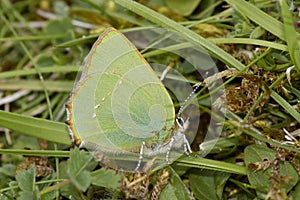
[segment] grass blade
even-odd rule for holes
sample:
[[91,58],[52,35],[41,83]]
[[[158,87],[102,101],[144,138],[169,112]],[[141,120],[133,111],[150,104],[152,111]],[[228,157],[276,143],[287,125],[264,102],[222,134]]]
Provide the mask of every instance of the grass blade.
[[48,120],[37,118],[30,117],[12,113],[6,112],[0,110],[0,127],[4,127],[17,132],[30,136],[62,144],[70,145],[71,142],[67,132],[67,128],[65,124]]
[[152,22],[167,29],[170,29],[176,31],[181,34],[185,37],[190,40],[195,44],[201,46],[199,47],[204,48],[207,50],[217,58],[227,64],[239,70],[244,70],[245,66],[226,52],[214,44],[210,42],[196,33],[174,21],[165,16],[158,13],[153,10],[138,3],[133,1],[123,0],[115,0],[116,3],[126,8]]
[[293,19],[286,2],[281,0],[280,2],[279,0],[281,7],[282,17],[284,22],[283,26],[288,49],[290,56],[291,59],[299,73],[300,73],[300,57],[299,59],[300,51],[299,36],[296,31],[294,25]]

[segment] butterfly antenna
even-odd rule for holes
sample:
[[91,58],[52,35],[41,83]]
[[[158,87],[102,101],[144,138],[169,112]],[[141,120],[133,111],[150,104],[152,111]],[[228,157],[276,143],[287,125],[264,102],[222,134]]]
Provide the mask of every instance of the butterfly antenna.
[[176,120],[179,126],[182,127],[183,127],[184,121],[182,117],[181,116],[182,113],[185,106],[190,99],[198,92],[199,88],[202,84],[204,82],[199,82],[194,89],[188,96],[184,101],[182,105],[181,105],[179,110],[177,114],[177,118]]

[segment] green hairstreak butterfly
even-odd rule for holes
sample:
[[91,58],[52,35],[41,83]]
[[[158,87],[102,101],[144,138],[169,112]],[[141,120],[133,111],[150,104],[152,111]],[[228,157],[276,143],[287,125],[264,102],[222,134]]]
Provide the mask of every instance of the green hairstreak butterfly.
[[69,132],[74,143],[80,147],[84,147],[90,151],[101,160],[104,165],[114,168],[129,171],[140,170],[145,163],[150,161],[157,165],[163,163],[171,163],[185,152],[187,153],[191,150],[183,132],[188,123],[183,121],[179,116],[176,121],[174,107],[173,103],[166,89],[152,69],[133,44],[120,32],[113,28],[109,28],[102,34],[94,44],[88,56],[79,80],[75,85],[73,91],[67,104],[67,121]]

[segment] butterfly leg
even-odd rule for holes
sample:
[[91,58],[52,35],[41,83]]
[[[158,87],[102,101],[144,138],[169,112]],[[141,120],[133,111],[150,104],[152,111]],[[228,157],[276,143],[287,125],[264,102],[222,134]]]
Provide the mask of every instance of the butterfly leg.
[[138,171],[138,170],[141,165],[141,163],[143,158],[143,154],[144,150],[145,142],[142,142],[141,149],[140,147],[139,159],[136,167],[134,171]]
[[183,141],[180,142],[184,142],[183,143],[184,152],[188,157],[191,152],[192,154],[192,151],[189,143],[184,133],[187,128],[188,128],[189,124],[189,117],[185,122],[184,119],[182,117],[178,116],[176,120],[177,123],[180,128],[180,130],[178,134],[179,137],[182,138]]
[[166,155],[166,160],[167,164],[170,164],[169,158],[171,149],[172,149],[173,144],[175,140],[176,137],[177,140],[181,140],[180,142],[183,146],[184,152],[187,156],[191,156],[190,155],[192,152],[191,148],[187,139],[185,135],[180,133],[177,133],[181,135],[179,139],[177,134],[177,139],[176,136],[173,136],[171,139],[169,144],[168,145]]
[[172,137],[170,142],[167,148],[166,156],[166,160],[167,164],[170,164],[169,157],[171,149],[173,145],[173,143],[175,139],[176,138]]
[[184,143],[184,151],[187,156],[191,156],[190,155],[192,152],[190,145],[185,135],[183,135]]

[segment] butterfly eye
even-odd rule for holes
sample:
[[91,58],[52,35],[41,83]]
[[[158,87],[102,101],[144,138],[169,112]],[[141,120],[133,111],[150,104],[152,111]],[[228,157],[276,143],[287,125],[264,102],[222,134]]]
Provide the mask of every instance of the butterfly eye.
[[176,121],[178,125],[181,129],[184,129],[184,121],[182,117],[178,117],[177,116]]

